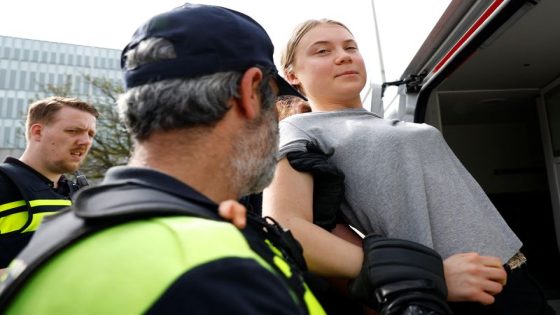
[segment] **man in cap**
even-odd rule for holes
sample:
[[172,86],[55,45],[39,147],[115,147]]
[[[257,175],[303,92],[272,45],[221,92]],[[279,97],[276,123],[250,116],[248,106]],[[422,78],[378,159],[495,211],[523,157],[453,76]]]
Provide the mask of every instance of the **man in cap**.
[[279,76],[273,62],[273,45],[263,28],[248,16],[222,7],[186,4],[171,11],[155,16],[137,30],[122,53],[121,65],[125,74],[126,92],[118,101],[121,116],[134,139],[135,147],[128,166],[111,168],[101,185],[82,191],[77,197],[72,209],[56,216],[44,224],[28,246],[14,262],[0,288],[0,307],[8,314],[137,314],[142,313],[235,314],[320,314],[325,313],[303,281],[298,266],[304,267],[300,248],[290,235],[273,223],[254,217],[249,218],[247,228],[240,230],[218,216],[218,203],[263,190],[273,176],[277,143],[277,116],[274,102],[278,95],[300,95]]

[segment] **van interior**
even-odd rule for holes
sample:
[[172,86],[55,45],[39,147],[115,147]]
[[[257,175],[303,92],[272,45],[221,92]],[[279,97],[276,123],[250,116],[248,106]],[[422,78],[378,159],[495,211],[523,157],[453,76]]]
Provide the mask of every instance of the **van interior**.
[[475,49],[430,92],[425,108],[425,115],[416,122],[425,122],[439,128],[454,152],[480,184],[508,223],[524,243],[522,251],[527,257],[529,270],[542,286],[550,304],[560,312],[560,257],[558,235],[560,213],[554,214],[555,200],[560,192],[555,184],[560,178],[560,18],[560,1],[556,0],[530,1]]

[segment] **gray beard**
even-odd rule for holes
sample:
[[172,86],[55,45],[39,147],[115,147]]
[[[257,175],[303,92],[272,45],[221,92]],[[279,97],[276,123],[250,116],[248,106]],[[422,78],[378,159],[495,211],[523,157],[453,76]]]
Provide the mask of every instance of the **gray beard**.
[[273,178],[276,165],[276,158],[278,147],[278,124],[274,110],[266,110],[259,119],[246,128],[244,132],[239,136],[231,162],[233,169],[233,183],[237,186],[240,196],[243,196],[260,192],[269,185]]

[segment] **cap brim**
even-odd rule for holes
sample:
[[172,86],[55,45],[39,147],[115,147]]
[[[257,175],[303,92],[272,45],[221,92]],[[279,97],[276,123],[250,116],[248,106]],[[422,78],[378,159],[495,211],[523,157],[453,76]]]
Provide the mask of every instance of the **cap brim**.
[[307,101],[307,98],[300,93],[296,88],[291,85],[282,77],[277,73],[276,76],[276,80],[279,90],[278,96],[287,95],[295,96]]

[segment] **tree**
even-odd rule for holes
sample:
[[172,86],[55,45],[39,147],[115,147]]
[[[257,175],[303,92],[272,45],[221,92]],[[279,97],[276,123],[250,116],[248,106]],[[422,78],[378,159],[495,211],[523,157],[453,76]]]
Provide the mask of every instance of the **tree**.
[[[85,74],[81,76],[91,84],[94,89],[98,89],[100,93],[99,97],[90,96],[90,98],[86,100],[96,107],[100,114],[97,124],[97,134],[89,154],[83,165],[81,170],[88,178],[94,181],[101,179],[109,168],[113,166],[126,164],[128,160],[132,147],[132,141],[123,123],[120,121],[116,107],[116,102],[119,94],[123,93],[124,90],[121,83],[104,78],[95,78]],[[70,97],[75,97],[72,87],[72,81],[69,76],[63,86],[57,86],[49,84],[41,88],[46,95],[54,95]]]

